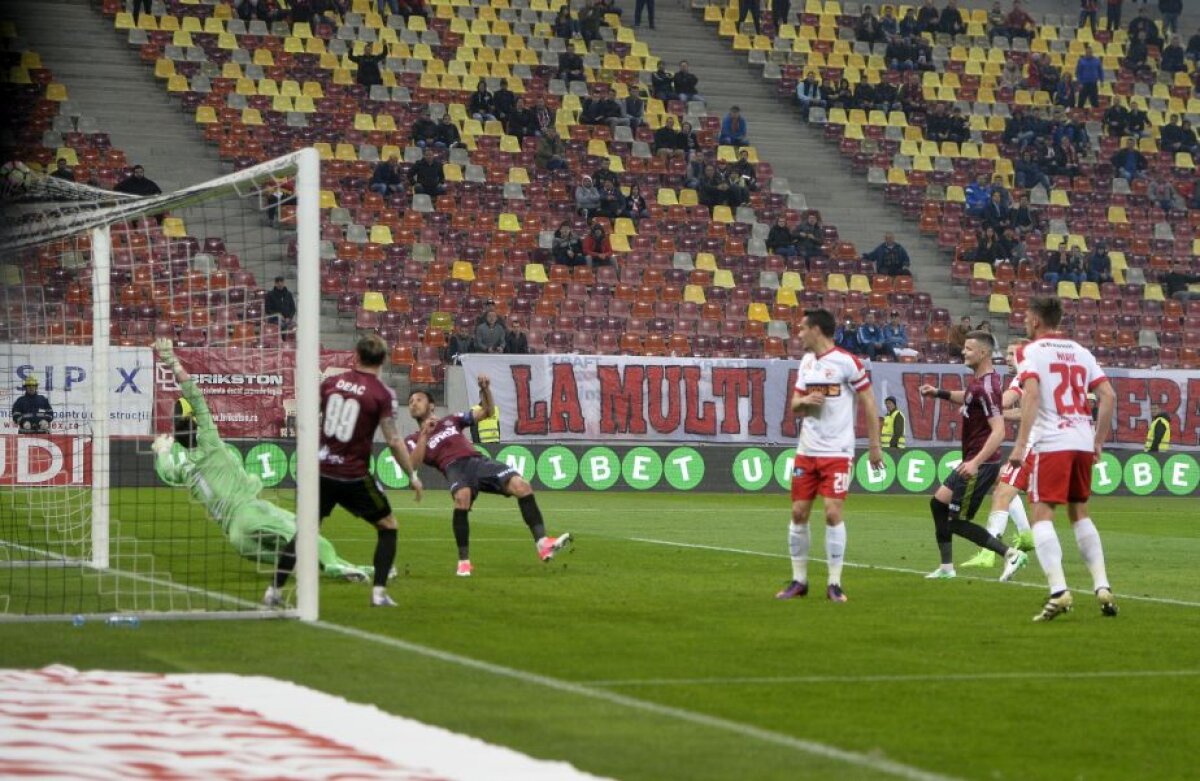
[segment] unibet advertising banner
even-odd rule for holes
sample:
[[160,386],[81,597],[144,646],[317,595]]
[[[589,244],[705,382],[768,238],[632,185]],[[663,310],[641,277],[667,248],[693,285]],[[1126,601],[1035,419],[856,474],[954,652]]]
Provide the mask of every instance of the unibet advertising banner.
[[[502,444],[476,447],[482,453],[511,466],[540,491],[618,491],[786,493],[790,488],[794,449],[788,448],[749,446],[692,447],[688,445],[640,446],[595,444],[549,445]],[[1106,452],[1093,468],[1092,489],[1095,495],[1194,496],[1200,483],[1200,463],[1194,453],[1157,454]],[[883,470],[871,468],[864,453],[857,456],[852,474],[852,493],[926,494],[932,491],[961,461],[961,452],[954,449],[885,450]],[[228,445],[240,454],[248,471],[258,476],[266,487],[293,487],[296,471],[294,444],[285,440]],[[113,485],[132,486],[158,485],[148,448],[120,442],[114,461]],[[371,461],[372,474],[389,490],[407,489],[409,482],[387,450],[380,450]],[[426,467],[421,474],[427,489],[438,490],[446,487],[441,475]]]
[[[463,356],[468,392],[475,393],[477,375],[490,376],[494,397],[505,414],[500,417],[503,442],[556,442],[604,439],[651,444],[670,442],[784,444],[796,441],[797,425],[789,407],[796,361],[565,355],[471,355]],[[1196,449],[1200,442],[1200,376],[1197,372],[1105,369],[1117,395],[1111,447],[1142,447],[1151,417],[1150,405],[1157,402],[1171,420],[1173,448]],[[950,390],[962,390],[969,372],[962,365],[876,363],[871,366],[872,390],[882,414],[883,399],[894,396],[907,421],[905,436],[910,447],[952,447],[960,444],[960,408],[947,402],[920,396],[920,385],[930,384]],[[866,428],[860,411],[856,434],[865,438]]]
[[[4,345],[0,352],[0,434],[15,434],[17,430],[10,413],[15,399],[25,392],[23,385],[26,378],[32,376],[39,382],[38,392],[47,398],[55,414],[50,434],[88,435],[94,416],[92,401],[94,385],[98,380],[93,370],[92,349],[86,346],[51,345],[14,343]],[[102,383],[108,388],[109,432],[113,437],[146,436],[152,432],[153,392],[153,357],[150,348],[134,347],[111,347],[108,354],[109,370]]]

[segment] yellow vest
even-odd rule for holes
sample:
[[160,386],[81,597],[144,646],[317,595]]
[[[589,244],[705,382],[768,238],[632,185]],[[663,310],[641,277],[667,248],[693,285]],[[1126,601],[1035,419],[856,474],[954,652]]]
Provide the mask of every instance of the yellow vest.
[[905,424],[905,419],[903,414],[898,408],[896,410],[884,416],[881,427],[881,442],[883,447],[891,447],[892,440],[894,435],[898,436],[897,442],[895,446],[900,449],[905,449],[905,438],[904,434]]
[[[1153,419],[1150,424],[1145,442],[1144,449],[1147,452],[1163,452],[1168,451],[1170,446],[1171,432],[1170,420],[1165,416],[1161,416]],[[1161,428],[1162,435],[1157,448],[1153,447],[1157,428]]]
[[[493,405],[492,415],[487,418],[476,418],[476,429],[478,433],[478,441],[481,443],[494,443],[500,441],[500,413],[498,405]],[[476,406],[475,411],[477,412],[481,409]]]

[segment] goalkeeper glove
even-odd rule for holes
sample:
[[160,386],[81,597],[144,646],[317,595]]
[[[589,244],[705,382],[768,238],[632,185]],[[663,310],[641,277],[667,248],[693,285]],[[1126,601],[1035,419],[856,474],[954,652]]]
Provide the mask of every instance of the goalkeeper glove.
[[157,436],[152,444],[152,450],[156,455],[160,455],[164,452],[170,450],[174,442],[173,436],[167,434],[161,434]]
[[169,366],[173,364],[175,360],[175,356],[173,350],[173,344],[171,339],[166,337],[159,337],[154,342],[154,346],[160,361]]

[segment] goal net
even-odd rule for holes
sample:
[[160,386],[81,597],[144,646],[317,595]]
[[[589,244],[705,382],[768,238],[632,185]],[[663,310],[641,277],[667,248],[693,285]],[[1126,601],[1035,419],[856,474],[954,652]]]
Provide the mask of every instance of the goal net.
[[[16,163],[4,165],[0,241],[0,597],[0,618],[25,619],[121,614],[195,617],[293,615],[314,620],[317,614],[316,443],[317,378],[320,374],[318,236],[319,164],[315,150],[304,150],[185,190],[149,197],[131,197],[49,177]],[[259,609],[277,550],[300,529],[296,588],[284,612]],[[170,349],[185,372],[177,377],[155,342]]]

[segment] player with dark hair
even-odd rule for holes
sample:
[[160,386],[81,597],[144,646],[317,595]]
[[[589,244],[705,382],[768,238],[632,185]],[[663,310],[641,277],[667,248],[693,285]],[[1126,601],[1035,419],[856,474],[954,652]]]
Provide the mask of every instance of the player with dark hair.
[[776,595],[777,600],[807,596],[808,590],[807,570],[810,544],[809,518],[814,500],[819,494],[823,499],[826,527],[825,542],[828,571],[827,599],[836,602],[846,602],[847,598],[840,584],[847,538],[842,509],[849,488],[855,441],[856,402],[863,406],[868,432],[870,465],[877,470],[883,465],[879,419],[868,373],[857,357],[835,346],[833,339],[836,327],[833,316],[824,309],[806,311],[797,333],[806,350],[798,368],[791,401],[792,412],[803,416],[793,470],[791,519],[788,539],[794,577]]
[[[1052,522],[1058,505],[1065,504],[1081,555],[1089,570],[1102,615],[1112,617],[1118,612],[1107,576],[1101,539],[1088,511],[1093,463],[1100,456],[1112,423],[1115,400],[1113,388],[1090,351],[1057,332],[1062,316],[1062,302],[1054,297],[1036,297],[1031,300],[1026,314],[1026,330],[1032,341],[1025,347],[1018,377],[1022,387],[1020,428],[1008,463],[1028,471],[1028,492],[1033,505],[1033,535],[1036,553],[1049,583],[1050,596],[1033,621],[1048,621],[1072,609],[1073,601],[1062,568],[1062,550]],[[1094,422],[1087,395],[1094,392],[1099,408]]]
[[572,541],[569,532],[556,537],[547,536],[541,512],[530,484],[512,467],[481,455],[463,433],[477,419],[482,420],[491,416],[493,408],[489,377],[478,375],[479,404],[471,410],[439,419],[435,414],[435,402],[432,394],[424,390],[413,390],[408,399],[409,413],[419,426],[419,430],[405,439],[413,463],[423,463],[435,468],[446,477],[454,503],[452,526],[458,550],[457,576],[470,577],[473,569],[469,556],[469,513],[479,492],[516,497],[521,514],[533,537],[539,557],[546,562]]
[[996,342],[989,332],[973,331],[968,334],[963,347],[964,364],[974,372],[964,391],[940,389],[927,383],[919,388],[925,397],[935,397],[961,406],[962,460],[930,500],[941,564],[926,577],[933,579],[948,579],[956,576],[953,561],[953,535],[958,535],[986,549],[1005,556],[1006,565],[1002,579],[1006,580],[1028,562],[1028,555],[1015,548],[1010,548],[972,520],[983,500],[990,493],[1000,471],[999,449],[1006,435],[1002,410],[1002,383],[991,362]]
[[[369,472],[373,435],[379,428],[396,462],[410,478],[416,501],[420,501],[424,487],[414,472],[394,416],[397,401],[394,392],[378,378],[388,353],[386,344],[377,334],[370,334],[357,341],[355,369],[326,378],[320,387],[322,422],[320,436],[320,495],[319,516],[322,522],[338,504],[376,528],[377,539],[374,557],[374,584],[370,605],[388,608],[396,604],[386,592],[386,583],[396,554],[397,524],[388,500],[378,482]],[[266,591],[263,603],[270,607],[283,606],[282,589],[295,565],[295,541],[294,537],[281,554],[273,582]]]

